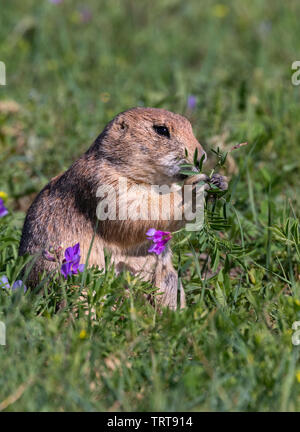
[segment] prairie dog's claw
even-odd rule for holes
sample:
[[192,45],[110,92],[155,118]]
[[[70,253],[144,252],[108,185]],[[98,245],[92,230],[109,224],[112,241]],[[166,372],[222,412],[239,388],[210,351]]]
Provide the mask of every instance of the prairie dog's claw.
[[211,177],[210,182],[210,183],[215,185],[216,186],[220,189],[224,191],[228,189],[228,181],[227,177],[223,176],[219,174],[215,174]]

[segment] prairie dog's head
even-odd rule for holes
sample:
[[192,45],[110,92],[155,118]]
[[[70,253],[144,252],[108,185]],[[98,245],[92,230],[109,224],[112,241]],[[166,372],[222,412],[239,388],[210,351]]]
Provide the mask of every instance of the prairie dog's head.
[[[133,108],[118,115],[108,124],[101,135],[98,149],[103,157],[113,164],[120,173],[138,182],[153,184],[169,184],[180,180],[180,165],[186,161],[192,162],[194,153],[197,147],[199,159],[205,153],[200,144],[194,136],[190,122],[183,116],[162,109],[152,108]],[[188,152],[188,158],[185,154],[186,148]]]

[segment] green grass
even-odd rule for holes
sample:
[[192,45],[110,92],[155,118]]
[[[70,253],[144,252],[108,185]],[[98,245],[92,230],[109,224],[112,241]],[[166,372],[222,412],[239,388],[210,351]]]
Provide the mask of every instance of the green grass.
[[[247,141],[249,145],[234,152],[226,167],[231,178],[227,210],[230,228],[222,231],[222,239],[243,246],[248,253],[239,257],[221,252],[217,276],[202,278],[206,274],[203,253],[218,258],[208,242],[196,234],[187,242],[179,243],[183,234],[173,240],[174,262],[179,267],[189,306],[185,311],[158,313],[144,301],[143,294],[152,288],[125,273],[115,278],[112,267],[105,272],[95,269],[88,270],[85,281],[79,277],[67,283],[55,282],[47,294],[0,291],[0,319],[7,327],[7,346],[0,346],[0,409],[11,411],[125,410],[296,411],[300,409],[300,376],[299,347],[292,345],[292,323],[300,319],[299,246],[299,205],[296,195],[299,191],[300,129],[300,88],[291,85],[291,63],[299,58],[299,1],[227,1],[222,5],[212,1],[157,0],[153,1],[108,0],[84,2],[94,15],[88,22],[81,22],[82,2],[64,0],[59,6],[44,0],[12,0],[1,7],[0,60],[7,64],[7,86],[0,86],[0,191],[7,193],[8,216],[0,220],[0,276],[7,275],[12,284],[25,261],[16,257],[24,213],[37,192],[53,177],[68,167],[89,145],[114,115],[132,106],[143,105],[164,108],[190,116],[196,135],[207,150],[219,146],[226,150],[235,144]],[[186,107],[188,94],[197,95],[197,109],[190,114]],[[3,106],[3,100],[14,100],[18,105],[14,113]],[[56,303],[65,297],[66,308],[55,314]],[[88,295],[82,299],[76,286],[85,285]]]

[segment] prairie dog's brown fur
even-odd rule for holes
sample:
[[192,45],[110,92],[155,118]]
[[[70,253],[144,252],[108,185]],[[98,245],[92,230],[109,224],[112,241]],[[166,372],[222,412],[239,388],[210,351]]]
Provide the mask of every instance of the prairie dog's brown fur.
[[[204,151],[193,134],[190,122],[182,116],[162,109],[146,108],[133,108],[118,115],[108,124],[89,149],[64,173],[56,177],[41,191],[32,204],[26,216],[19,250],[20,256],[26,253],[35,254],[51,247],[56,248],[60,246],[64,248],[80,243],[82,264],[86,259],[97,219],[96,210],[99,199],[95,196],[100,185],[116,185],[120,177],[127,178],[128,186],[143,185],[146,189],[153,185],[174,184],[178,182],[180,165],[186,158],[184,149],[187,149],[190,161],[197,147],[201,158]],[[175,221],[172,213],[169,220],[148,220],[100,221],[88,264],[104,267],[104,248],[111,252],[117,271],[124,267],[150,281],[159,288],[162,294],[159,299],[162,305],[175,309],[177,305],[177,274],[172,265],[169,247],[159,256],[147,253],[150,244],[145,235],[149,227],[172,232],[184,225],[184,221]],[[44,271],[48,272],[54,269],[55,264],[46,260],[41,255],[37,260],[30,274],[30,284],[36,284],[40,274]],[[160,136],[154,126],[164,126],[169,130],[169,136]],[[131,195],[130,200],[135,203],[139,203],[139,195]],[[181,287],[181,307],[185,304],[184,292]],[[140,205],[147,205],[147,201],[140,198]]]

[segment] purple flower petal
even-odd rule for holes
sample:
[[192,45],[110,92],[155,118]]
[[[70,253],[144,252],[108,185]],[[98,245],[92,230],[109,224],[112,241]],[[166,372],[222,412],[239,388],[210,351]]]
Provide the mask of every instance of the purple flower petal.
[[1,218],[7,215],[8,214],[8,210],[4,208],[5,209],[1,208],[0,211],[0,218]]
[[65,258],[63,263],[61,267],[61,272],[66,279],[69,275],[76,274],[78,274],[78,270],[81,271],[80,268],[84,268],[84,265],[80,265],[80,258],[81,260],[80,251],[80,244],[78,243],[71,247],[67,248],[65,251]]
[[150,228],[146,233],[146,235],[151,237],[155,235],[154,234],[156,233],[156,230],[153,228]]
[[65,260],[68,262],[72,261],[74,257],[73,247],[68,247],[65,251]]
[[63,263],[61,267],[61,272],[63,276],[67,279],[68,275],[72,274],[71,267],[72,267],[72,263],[70,262],[65,262],[67,263]]
[[78,243],[73,246],[73,251],[74,255],[80,255],[80,243]]
[[193,95],[189,95],[188,98],[187,103],[187,107],[189,110],[193,110],[195,109],[197,104],[197,100],[195,96]]
[[17,281],[13,284],[12,289],[13,291],[19,289],[23,287],[24,291],[25,294],[27,290],[27,288],[23,282],[22,280],[19,280]]
[[164,246],[158,244],[154,244],[148,251],[148,252],[157,254],[158,255],[162,253],[165,248]]
[[73,274],[77,274],[78,269],[80,261],[80,257],[79,255],[76,259],[71,262],[72,266],[72,272]]
[[172,237],[170,232],[160,231],[162,230],[149,229],[146,234],[148,236],[148,240],[152,240],[153,244],[148,250],[149,253],[154,253],[158,255],[163,252],[167,243]]
[[7,209],[4,205],[4,203],[1,197],[0,200],[0,218],[1,218],[7,215],[8,214],[8,210]]
[[78,268],[79,273],[80,272],[83,272],[85,268],[85,264],[80,264]]
[[71,261],[78,258],[78,257],[80,253],[80,244],[78,243],[71,247],[67,248],[65,252],[65,257],[66,261]]
[[4,288],[5,289],[12,289],[12,291],[14,291],[18,289],[23,287],[24,289],[24,294],[27,290],[27,288],[25,285],[22,280],[19,280],[14,283],[12,287],[10,285],[6,276],[2,276],[0,279],[0,287]]
[[0,279],[0,287],[4,289],[10,289],[10,284],[9,286],[8,278],[6,276],[2,276]]
[[155,252],[157,249],[157,245],[153,244],[148,250],[149,253],[155,253]]
[[162,241],[161,240],[163,237],[165,233],[162,231],[157,230],[153,237],[153,241],[156,242]]
[[170,240],[171,238],[170,232],[158,231],[156,231],[155,235],[153,237],[153,241],[156,242],[164,241],[166,238],[166,241]]

